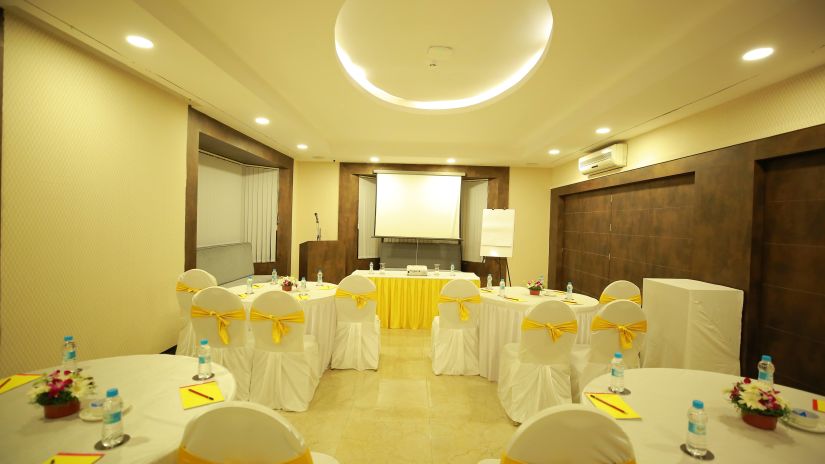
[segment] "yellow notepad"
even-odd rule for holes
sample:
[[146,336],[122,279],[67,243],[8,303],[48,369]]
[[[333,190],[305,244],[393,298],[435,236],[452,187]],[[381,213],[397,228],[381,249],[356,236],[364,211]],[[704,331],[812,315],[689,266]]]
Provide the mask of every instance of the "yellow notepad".
[[238,294],[239,298],[243,299],[247,297],[248,295],[244,293],[240,293],[242,294]]
[[264,286],[261,284],[253,284],[253,288],[260,288]]
[[36,379],[42,376],[42,374],[14,374],[4,378],[0,382],[1,387],[0,388],[0,394],[4,393],[17,387],[23,385]]
[[179,392],[183,409],[188,409],[205,405],[224,401],[224,398],[216,381],[206,382],[206,383],[184,386],[179,388]]
[[336,288],[335,286],[331,285],[324,285],[322,286],[316,287],[317,290],[331,290]]
[[308,300],[310,299],[309,295],[307,295],[297,294],[296,297],[299,300]]
[[96,462],[101,459],[104,455],[103,453],[58,453],[42,462],[45,464],[91,464]]
[[572,305],[576,305],[581,304],[574,300],[565,300],[567,299],[561,301],[565,302],[564,303]]
[[506,296],[502,298],[504,298],[508,300],[519,302],[526,302],[527,300],[515,297],[506,297]]
[[492,290],[485,288],[481,288],[480,291],[486,292],[488,293],[492,293]]
[[641,418],[619,395],[610,393],[590,393],[586,392],[585,394],[592,404],[602,411],[606,412],[616,419],[639,419]]

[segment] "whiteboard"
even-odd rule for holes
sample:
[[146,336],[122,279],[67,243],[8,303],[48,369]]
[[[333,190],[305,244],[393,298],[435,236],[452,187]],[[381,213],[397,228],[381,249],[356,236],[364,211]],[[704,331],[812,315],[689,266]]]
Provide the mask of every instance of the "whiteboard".
[[377,173],[375,237],[433,238],[442,239],[460,239],[459,221],[460,213],[461,176],[444,175]]
[[515,217],[515,209],[484,209],[482,217],[482,223],[480,253],[483,256],[496,257],[512,257]]

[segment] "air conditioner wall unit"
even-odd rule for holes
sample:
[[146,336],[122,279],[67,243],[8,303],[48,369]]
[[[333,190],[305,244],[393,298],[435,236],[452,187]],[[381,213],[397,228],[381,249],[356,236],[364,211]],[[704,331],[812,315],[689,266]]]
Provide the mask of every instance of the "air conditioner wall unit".
[[588,175],[627,166],[627,144],[619,143],[604,148],[579,158],[579,170],[582,174]]

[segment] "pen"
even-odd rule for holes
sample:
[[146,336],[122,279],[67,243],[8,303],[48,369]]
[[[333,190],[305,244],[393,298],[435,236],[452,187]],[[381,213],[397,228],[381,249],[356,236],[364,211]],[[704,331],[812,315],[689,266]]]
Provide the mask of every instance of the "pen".
[[594,399],[604,404],[609,406],[614,409],[615,409],[623,414],[627,414],[625,411],[610,403],[592,394],[589,394],[590,398]]
[[0,384],[0,389],[2,389],[11,379],[11,377],[8,378]]
[[195,394],[208,399],[211,401],[214,401],[214,398],[210,396],[206,395],[191,388],[188,388],[188,392],[189,391]]

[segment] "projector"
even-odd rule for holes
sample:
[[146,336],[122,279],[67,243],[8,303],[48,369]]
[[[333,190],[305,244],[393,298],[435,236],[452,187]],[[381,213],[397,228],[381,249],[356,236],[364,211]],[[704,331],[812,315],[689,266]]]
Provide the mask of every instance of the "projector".
[[407,265],[406,269],[408,276],[427,276],[427,267],[424,265]]

